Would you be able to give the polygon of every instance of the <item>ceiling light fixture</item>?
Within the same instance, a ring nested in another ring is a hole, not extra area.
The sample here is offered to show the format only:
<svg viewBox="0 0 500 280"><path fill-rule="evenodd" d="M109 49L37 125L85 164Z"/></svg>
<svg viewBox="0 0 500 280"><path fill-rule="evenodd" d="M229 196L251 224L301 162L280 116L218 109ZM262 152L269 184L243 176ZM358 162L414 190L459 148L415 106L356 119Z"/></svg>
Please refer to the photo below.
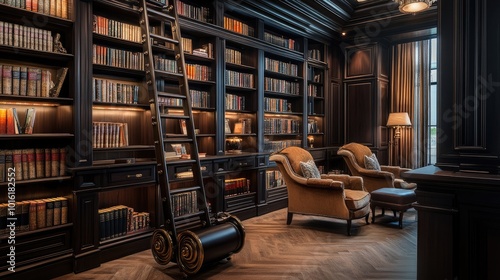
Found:
<svg viewBox="0 0 500 280"><path fill-rule="evenodd" d="M420 12L421 12L431 7L432 3L436 2L438 0L395 0L395 2L399 3L399 9L402 13L409 14L414 14Z"/></svg>

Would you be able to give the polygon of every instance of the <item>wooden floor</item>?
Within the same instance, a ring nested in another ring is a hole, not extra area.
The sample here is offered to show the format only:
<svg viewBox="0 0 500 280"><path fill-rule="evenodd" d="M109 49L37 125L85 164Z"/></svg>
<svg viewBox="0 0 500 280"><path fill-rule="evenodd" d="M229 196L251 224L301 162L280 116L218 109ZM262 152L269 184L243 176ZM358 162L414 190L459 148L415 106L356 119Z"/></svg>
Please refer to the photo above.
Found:
<svg viewBox="0 0 500 280"><path fill-rule="evenodd" d="M350 279L399 279L416 279L416 238L417 230L416 211L412 209L405 214L404 228L399 230L396 220L391 216L377 217L375 224L366 225L363 218L353 222L352 236L346 236L346 221L310 216L295 215L291 225L286 226L286 208L272 213L243 221L246 236L244 248L229 260L203 270L190 279L215 279L219 280L232 279L242 280L247 279L257 280L272 279ZM77 274L69 274L57 279L73 280L88 279L183 279L183 275L175 263L164 266L158 265L154 260L149 250L103 264L98 268Z"/></svg>

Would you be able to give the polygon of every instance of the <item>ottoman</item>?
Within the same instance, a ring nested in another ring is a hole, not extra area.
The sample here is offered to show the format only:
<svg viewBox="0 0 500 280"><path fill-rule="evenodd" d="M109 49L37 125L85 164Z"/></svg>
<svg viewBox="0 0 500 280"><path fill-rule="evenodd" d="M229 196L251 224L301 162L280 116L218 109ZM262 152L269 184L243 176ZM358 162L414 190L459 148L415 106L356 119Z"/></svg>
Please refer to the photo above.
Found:
<svg viewBox="0 0 500 280"><path fill-rule="evenodd" d="M413 207L413 203L416 202L416 195L414 190L401 189L397 188L382 188L371 192L371 198L370 205L372 212L372 224L375 220L375 208L379 207L383 209L391 209L394 213L399 212L399 228L402 228L403 214L407 210Z"/></svg>

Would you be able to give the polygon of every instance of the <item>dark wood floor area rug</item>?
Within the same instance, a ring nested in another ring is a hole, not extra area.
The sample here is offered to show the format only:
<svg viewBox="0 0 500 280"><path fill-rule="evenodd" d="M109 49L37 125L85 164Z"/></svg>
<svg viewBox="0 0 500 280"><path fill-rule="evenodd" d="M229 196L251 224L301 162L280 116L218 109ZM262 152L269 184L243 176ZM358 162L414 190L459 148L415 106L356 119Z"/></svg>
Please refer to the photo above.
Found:
<svg viewBox="0 0 500 280"><path fill-rule="evenodd" d="M286 208L275 212L243 221L246 237L244 248L227 262L221 262L205 269L189 279L214 279L218 280L233 279L241 280L302 279L334 280L343 279L390 279L407 280L416 279L416 238L417 230L416 211L412 209L405 214L403 229L399 229L397 220L391 216L378 216L375 224L366 225L363 218L353 222L352 236L346 236L346 221L312 216L295 215L291 225L286 225ZM77 274L66 275L57 279L84 280L82 279L183 279L183 275L175 263L164 266L159 265L153 260L152 253L148 250L103 264L98 268Z"/></svg>

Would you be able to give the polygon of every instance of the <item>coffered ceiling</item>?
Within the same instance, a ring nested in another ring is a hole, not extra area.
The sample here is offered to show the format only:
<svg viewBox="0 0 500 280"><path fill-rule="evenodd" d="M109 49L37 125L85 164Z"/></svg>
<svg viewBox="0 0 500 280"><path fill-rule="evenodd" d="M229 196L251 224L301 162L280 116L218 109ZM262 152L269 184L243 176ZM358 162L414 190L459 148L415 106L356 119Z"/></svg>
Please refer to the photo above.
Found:
<svg viewBox="0 0 500 280"><path fill-rule="evenodd" d="M345 32L350 35L363 29L365 34L376 32L381 36L390 35L435 27L437 23L437 10L435 5L426 11L415 15L402 14L398 9L398 4L391 0L281 0L277 1L261 0L230 0L232 6L243 12L246 10L262 19L266 22L277 25L285 24L293 29L298 33L316 34L321 37L330 38L340 38L340 33Z"/></svg>

